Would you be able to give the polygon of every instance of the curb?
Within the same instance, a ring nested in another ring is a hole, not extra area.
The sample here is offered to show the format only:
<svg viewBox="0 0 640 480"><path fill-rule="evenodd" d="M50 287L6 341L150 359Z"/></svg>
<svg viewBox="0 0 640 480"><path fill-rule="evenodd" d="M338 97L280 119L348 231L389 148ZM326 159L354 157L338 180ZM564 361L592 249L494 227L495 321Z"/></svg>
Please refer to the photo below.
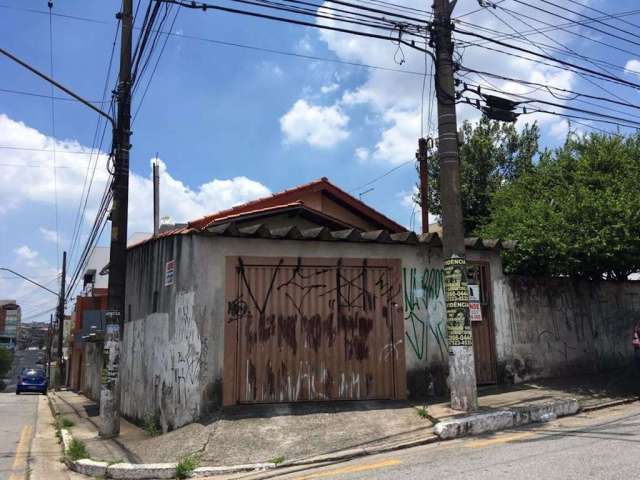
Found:
<svg viewBox="0 0 640 480"><path fill-rule="evenodd" d="M633 403L640 400L640 396L636 397L631 397L623 399L610 401L605 403L582 407L581 411L586 413L587 412L595 411L608 408L626 404Z"/></svg>
<svg viewBox="0 0 640 480"><path fill-rule="evenodd" d="M582 410L576 399L559 400L552 403L500 410L486 413L482 413L440 422L434 426L434 433L442 440L447 440L472 435L502 430L534 423L542 423L562 417L576 414Z"/></svg>
<svg viewBox="0 0 640 480"><path fill-rule="evenodd" d="M143 464L121 463L110 464L106 462L87 459L82 459L73 461L65 458L66 465L73 471L89 476L116 479L134 479L138 480L163 479L171 479L176 477L176 463L161 463ZM194 478L245 472L257 472L277 468L275 463L258 463L242 465L211 467L201 467L194 469L190 476ZM63 452L67 451L73 438L70 432L66 429L61 429Z"/></svg>

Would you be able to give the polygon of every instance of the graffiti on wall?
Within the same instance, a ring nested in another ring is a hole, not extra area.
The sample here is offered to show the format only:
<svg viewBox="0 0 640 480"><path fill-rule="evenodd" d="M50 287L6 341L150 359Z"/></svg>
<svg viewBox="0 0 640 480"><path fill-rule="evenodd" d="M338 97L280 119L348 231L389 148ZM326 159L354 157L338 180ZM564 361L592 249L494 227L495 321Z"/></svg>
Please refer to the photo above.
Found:
<svg viewBox="0 0 640 480"><path fill-rule="evenodd" d="M634 285L617 282L578 282L560 279L535 279L512 276L506 285L509 291L506 320L508 328L503 331L509 335L501 341L510 344L509 357L515 374L522 378L548 370L549 374L563 373L566 368L607 368L626 364L631 353L630 332L640 310Z"/></svg>
<svg viewBox="0 0 640 480"><path fill-rule="evenodd" d="M421 272L416 268L403 268L404 313L405 317L405 331L407 342L411 347L413 353L420 361L427 357L428 336L430 332L433 337L443 358L447 348L446 339L444 332L444 318L432 319L429 313L430 305L444 296L444 282L443 269L425 269Z"/></svg>
<svg viewBox="0 0 640 480"><path fill-rule="evenodd" d="M387 266L369 267L366 260L357 265L352 261L345 265L337 258L335 266L318 266L286 263L282 259L271 265L246 265L240 257L236 266L237 295L227 301L227 323L238 322L240 357L241 401L280 401L340 399L386 396L380 392L393 388L393 382L374 375L377 370L387 371L385 379L391 377L403 340L393 339L393 316L389 310L400 301L400 286L392 284L390 270ZM259 352L271 352L266 357Z"/></svg>
<svg viewBox="0 0 640 480"><path fill-rule="evenodd" d="M201 340L194 313L195 293L191 290L177 292L172 320L168 313L155 313L125 324L124 347L126 361L123 367L123 385L130 385L131 391L121 397L123 412L135 418L141 418L145 415L152 414L157 415L164 431L179 427L197 419L200 414L200 376L204 358L207 353L208 343Z"/></svg>

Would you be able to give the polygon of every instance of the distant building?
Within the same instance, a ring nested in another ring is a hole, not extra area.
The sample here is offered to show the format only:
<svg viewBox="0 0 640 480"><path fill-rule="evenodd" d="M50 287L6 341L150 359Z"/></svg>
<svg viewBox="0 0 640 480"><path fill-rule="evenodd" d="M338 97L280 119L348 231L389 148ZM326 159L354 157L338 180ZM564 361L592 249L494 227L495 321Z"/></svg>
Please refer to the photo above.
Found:
<svg viewBox="0 0 640 480"><path fill-rule="evenodd" d="M8 346L14 349L17 343L18 332L21 324L21 311L20 307L15 300L0 300L0 345Z"/></svg>

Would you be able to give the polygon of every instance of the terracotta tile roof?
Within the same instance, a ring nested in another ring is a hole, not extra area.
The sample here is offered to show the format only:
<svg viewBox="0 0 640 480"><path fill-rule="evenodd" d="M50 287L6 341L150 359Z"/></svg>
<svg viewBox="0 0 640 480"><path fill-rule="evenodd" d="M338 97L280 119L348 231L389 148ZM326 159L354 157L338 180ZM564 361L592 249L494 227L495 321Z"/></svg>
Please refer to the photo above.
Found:
<svg viewBox="0 0 640 480"><path fill-rule="evenodd" d="M255 200L215 213L197 219L188 223L189 227L198 231L202 231L214 222L229 216L250 213L270 207L282 206L294 202L300 202L298 197L302 194L325 191L351 207L352 209L378 223L386 229L392 232L398 232L407 231L404 227L352 196L329 181L325 176L320 179L289 189Z"/></svg>
<svg viewBox="0 0 640 480"><path fill-rule="evenodd" d="M305 203L298 198L302 195L317 192L325 192L369 220L379 225L390 233L399 233L407 231L404 227L352 196L329 181L325 176L317 180L258 199L196 219L180 226L162 231L154 238L163 238L183 234L202 232L212 225L218 222L235 220L245 215L263 213L298 206L303 206L307 209L330 218L330 216L303 204ZM141 245L153 239L152 237L128 246L130 248Z"/></svg>

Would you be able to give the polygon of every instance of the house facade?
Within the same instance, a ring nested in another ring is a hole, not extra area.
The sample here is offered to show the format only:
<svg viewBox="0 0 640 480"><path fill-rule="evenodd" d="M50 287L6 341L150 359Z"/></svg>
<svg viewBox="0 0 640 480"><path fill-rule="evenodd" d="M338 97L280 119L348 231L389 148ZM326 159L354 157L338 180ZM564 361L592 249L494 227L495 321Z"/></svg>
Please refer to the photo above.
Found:
<svg viewBox="0 0 640 480"><path fill-rule="evenodd" d="M159 236L128 248L125 322L120 360L121 412L129 418L157 417L165 431L201 419L222 406L319 401L395 400L445 394L448 360L441 238L438 234L415 235L323 180L165 230ZM590 371L624 365L633 355L627 337L639 308L640 289L635 282L573 282L566 279L537 279L503 275L500 250L511 247L507 241L466 239L470 291L474 306L471 317L478 384L520 381L538 377ZM95 379L100 371L86 371L82 374Z"/></svg>

